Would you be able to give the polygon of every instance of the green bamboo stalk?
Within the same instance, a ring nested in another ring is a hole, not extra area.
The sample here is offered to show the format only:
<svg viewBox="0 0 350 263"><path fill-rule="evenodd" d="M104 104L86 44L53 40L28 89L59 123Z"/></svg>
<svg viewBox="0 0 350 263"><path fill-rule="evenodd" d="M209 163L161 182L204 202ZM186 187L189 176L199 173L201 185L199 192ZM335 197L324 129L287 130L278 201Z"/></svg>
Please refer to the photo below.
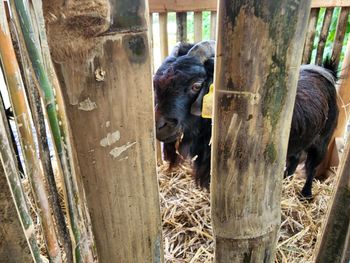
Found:
<svg viewBox="0 0 350 263"><path fill-rule="evenodd" d="M16 48L16 54L19 61L21 61L21 70L27 92L29 103L32 113L33 121L37 131L39 154L43 163L44 173L47 179L49 193L50 203L56 223L58 232L57 233L59 240L66 255L66 259L67 263L73 263L72 244L70 230L67 226L63 212L59 202L59 196L55 179L55 177L51 162L50 154L45 126L45 118L42 107L41 101L41 97L39 93L39 86L30 65L30 61L25 50L25 45L23 40L18 33L15 25L16 21L12 21L12 30L11 32L13 41ZM14 20L16 20L16 16L14 16Z"/></svg>
<svg viewBox="0 0 350 263"><path fill-rule="evenodd" d="M16 209L21 222L22 227L26 237L32 256L36 263L40 263L43 262L41 258L40 250L37 243L35 234L34 229L34 224L29 211L19 176L19 173L16 166L16 162L14 158L14 153L11 144L9 133L10 133L9 128L7 124L5 113L2 107L0 106L0 157L2 163L4 168L6 177L11 191L11 193L16 205ZM0 1L0 9L2 9L2 1ZM0 104L2 106L2 100L0 96Z"/></svg>
<svg viewBox="0 0 350 263"><path fill-rule="evenodd" d="M66 123L65 111L63 106L63 102L59 103L61 115L59 120L55 110L56 106L53 90L53 87L58 86L58 82L54 72L48 48L42 11L35 10L37 19L40 23L39 28L41 50L43 53L40 52L38 47L32 37L34 33L33 26L30 16L27 2L20 0L15 0L15 11L18 15L22 30L23 35L32 65L42 92L52 134L55 144L55 148L60 161L58 166L60 173L64 173L64 179L70 222L74 236L74 240L77 245L75 249L75 258L76 262L89 261L93 258L91 250L92 249L86 241L90 239L92 245L92 233L88 234L86 231L86 225L84 221L84 210L85 212L85 220L88 216L85 205L82 210L81 198L79 188L76 179L70 160L72 160L69 145L68 127ZM49 73L45 72L45 66L40 57L44 53L47 68L50 68ZM51 76L51 81L55 81L57 85L53 85L50 81ZM56 88L56 92L60 94L59 88ZM35 0L34 3L39 4Z"/></svg>
<svg viewBox="0 0 350 263"><path fill-rule="evenodd" d="M57 116L55 99L52 87L42 62L41 55L36 45L35 40L32 36L34 35L33 24L30 17L29 9L27 1L21 0L14 0L16 10L19 19L20 25L25 42L26 46L32 65L34 71L38 82L39 82L43 97L53 136L53 137L58 153L61 154L63 149L62 150L61 134L58 120Z"/></svg>
<svg viewBox="0 0 350 263"><path fill-rule="evenodd" d="M29 176L32 188L34 191L35 200L38 206L41 219L41 226L42 226L48 251L50 258L53 262L62 262L61 253L58 243L55 231L55 227L49 206L47 195L43 178L43 172L36 154L35 145L30 123L30 114L27 107L21 75L12 43L10 35L9 28L7 23L5 10L3 4L1 4L0 9L1 26L0 35L0 53L4 67L4 71L9 90L16 122L23 151L23 155L26 162L26 172Z"/></svg>

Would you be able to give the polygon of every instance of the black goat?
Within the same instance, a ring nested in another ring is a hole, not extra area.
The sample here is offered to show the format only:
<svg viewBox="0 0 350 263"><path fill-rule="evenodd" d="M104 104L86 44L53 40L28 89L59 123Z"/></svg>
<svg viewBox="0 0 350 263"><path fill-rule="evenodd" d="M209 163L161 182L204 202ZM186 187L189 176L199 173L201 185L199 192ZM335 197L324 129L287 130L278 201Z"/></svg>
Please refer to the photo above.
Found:
<svg viewBox="0 0 350 263"><path fill-rule="evenodd" d="M208 91L210 85L213 81L215 41L204 41L196 45L190 44L178 44L170 55L162 64L154 76L156 128L157 139L164 142L164 159L170 162L170 167L176 166L188 157L194 158L194 173L196 181L201 187L208 187L210 182L210 158L211 120L201 118L201 110L203 97ZM305 197L311 197L311 187L316 168L323 159L329 142L337 122L338 110L336 100L335 82L337 78L335 69L330 61L326 61L323 67L312 65L305 65L301 66L290 134L285 175L290 175L294 173L299 161L301 153L307 152L306 167L307 180L301 193Z"/></svg>

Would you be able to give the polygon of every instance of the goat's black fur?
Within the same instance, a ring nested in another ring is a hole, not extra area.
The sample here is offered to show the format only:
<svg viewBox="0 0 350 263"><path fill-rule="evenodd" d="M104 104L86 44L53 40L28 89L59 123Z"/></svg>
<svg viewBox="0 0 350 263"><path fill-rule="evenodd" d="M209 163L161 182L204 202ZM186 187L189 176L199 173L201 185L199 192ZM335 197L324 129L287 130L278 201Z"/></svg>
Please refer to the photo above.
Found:
<svg viewBox="0 0 350 263"><path fill-rule="evenodd" d="M322 68L317 66L305 65L301 66L294 109L293 114L287 154L287 167L284 175L292 175L295 171L300 159L301 154L304 152L308 155L305 164L307 180L302 190L303 197L312 197L311 189L312 183L317 167L323 160L329 143L337 123L338 113L335 84L337 77L336 69L331 61L326 59Z"/></svg>
<svg viewBox="0 0 350 263"><path fill-rule="evenodd" d="M170 56L166 59L158 70L154 77L156 113L170 119L175 119L183 134L177 150L175 146L178 137L164 143L164 157L170 163L170 167L176 166L188 157L196 157L193 168L196 181L201 187L208 187L210 182L210 158L211 120L192 115L190 111L192 103L196 100L196 96L188 92L191 84L199 79L203 79L202 89L207 93L210 85L213 81L214 59L208 59L203 65L194 57L185 56L193 44L181 45L177 57ZM338 110L337 106L335 84L337 77L336 70L331 61L326 60L323 66L305 65L301 67L291 128L287 158L287 166L285 175L293 174L298 164L302 152L307 152L306 169L307 179L301 195L311 197L311 187L316 168L323 159L329 142L337 122Z"/></svg>

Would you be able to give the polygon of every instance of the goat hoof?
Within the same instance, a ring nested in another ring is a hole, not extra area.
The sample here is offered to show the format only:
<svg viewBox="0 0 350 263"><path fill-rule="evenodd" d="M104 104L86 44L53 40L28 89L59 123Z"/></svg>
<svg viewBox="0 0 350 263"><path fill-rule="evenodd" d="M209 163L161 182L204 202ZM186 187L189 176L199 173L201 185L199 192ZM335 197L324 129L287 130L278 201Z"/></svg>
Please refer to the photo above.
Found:
<svg viewBox="0 0 350 263"><path fill-rule="evenodd" d="M309 201L309 202L313 200L313 197L311 192L300 191L302 192L299 194L299 199L302 201Z"/></svg>

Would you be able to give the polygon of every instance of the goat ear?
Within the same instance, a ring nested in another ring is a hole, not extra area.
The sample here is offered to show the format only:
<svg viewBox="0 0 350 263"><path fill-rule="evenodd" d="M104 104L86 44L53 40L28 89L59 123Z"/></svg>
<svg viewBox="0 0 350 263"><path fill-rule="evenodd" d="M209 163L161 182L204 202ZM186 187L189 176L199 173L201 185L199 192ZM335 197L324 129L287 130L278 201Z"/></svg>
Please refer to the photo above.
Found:
<svg viewBox="0 0 350 263"><path fill-rule="evenodd" d="M206 93L206 88L204 87L203 86L198 96L194 102L191 106L191 114L197 116L201 116L202 112L202 108L203 98Z"/></svg>
<svg viewBox="0 0 350 263"><path fill-rule="evenodd" d="M214 64L215 66L214 61L215 63L214 58L213 56L212 58L210 58L204 62L204 67L208 76L213 77L214 71Z"/></svg>

